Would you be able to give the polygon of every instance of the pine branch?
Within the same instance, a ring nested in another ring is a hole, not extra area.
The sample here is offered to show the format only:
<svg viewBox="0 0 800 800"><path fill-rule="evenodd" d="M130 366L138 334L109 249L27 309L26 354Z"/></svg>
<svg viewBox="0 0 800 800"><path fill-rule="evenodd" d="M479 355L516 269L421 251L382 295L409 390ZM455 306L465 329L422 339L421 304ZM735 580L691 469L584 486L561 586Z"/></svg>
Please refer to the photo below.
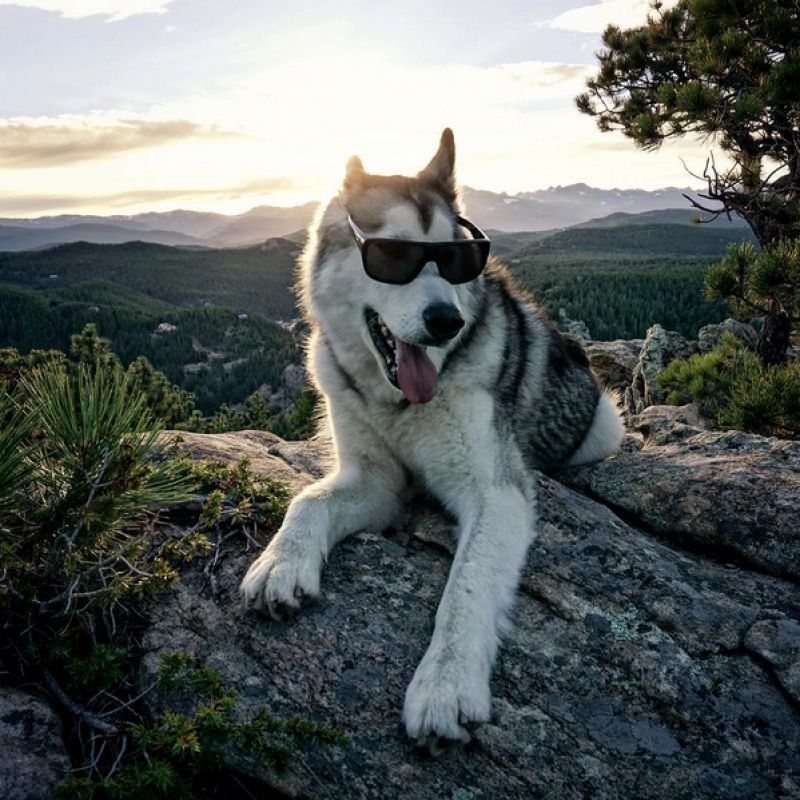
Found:
<svg viewBox="0 0 800 800"><path fill-rule="evenodd" d="M58 702L77 720L85 724L92 729L109 736L118 736L121 732L119 728L106 722L74 701L65 693L49 670L45 667L41 667L41 672L45 685Z"/></svg>

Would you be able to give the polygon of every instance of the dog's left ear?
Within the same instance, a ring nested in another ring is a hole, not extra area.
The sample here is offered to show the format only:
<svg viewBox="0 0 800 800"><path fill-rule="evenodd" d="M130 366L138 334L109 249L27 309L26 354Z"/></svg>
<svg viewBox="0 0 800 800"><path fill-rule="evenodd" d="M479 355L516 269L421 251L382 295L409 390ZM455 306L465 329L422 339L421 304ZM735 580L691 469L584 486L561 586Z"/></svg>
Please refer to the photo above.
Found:
<svg viewBox="0 0 800 800"><path fill-rule="evenodd" d="M346 174L344 181L343 188L345 192L353 191L358 189L366 176L366 172L364 168L363 164L358 156L354 155L347 161Z"/></svg>
<svg viewBox="0 0 800 800"><path fill-rule="evenodd" d="M451 128L447 128L442 132L439 148L429 163L417 176L420 181L431 184L448 197L451 201L455 199L456 193L455 170L455 151L454 136Z"/></svg>

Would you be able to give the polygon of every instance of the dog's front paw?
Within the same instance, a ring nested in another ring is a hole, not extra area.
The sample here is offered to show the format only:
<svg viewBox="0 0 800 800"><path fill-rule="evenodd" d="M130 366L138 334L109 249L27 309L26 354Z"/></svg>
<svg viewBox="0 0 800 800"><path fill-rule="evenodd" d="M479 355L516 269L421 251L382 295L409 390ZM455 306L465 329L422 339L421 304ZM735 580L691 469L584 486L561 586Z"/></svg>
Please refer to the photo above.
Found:
<svg viewBox="0 0 800 800"><path fill-rule="evenodd" d="M459 659L438 657L429 650L418 667L406 693L403 716L408 735L421 747L427 747L434 756L456 743L471 741L470 731L478 725L489 720L491 712L491 697L488 681L488 671Z"/></svg>
<svg viewBox="0 0 800 800"><path fill-rule="evenodd" d="M240 591L246 606L268 612L272 618L279 621L298 611L304 599L317 597L320 587L320 575L324 554L313 536L282 528L267 548L251 566L241 584Z"/></svg>

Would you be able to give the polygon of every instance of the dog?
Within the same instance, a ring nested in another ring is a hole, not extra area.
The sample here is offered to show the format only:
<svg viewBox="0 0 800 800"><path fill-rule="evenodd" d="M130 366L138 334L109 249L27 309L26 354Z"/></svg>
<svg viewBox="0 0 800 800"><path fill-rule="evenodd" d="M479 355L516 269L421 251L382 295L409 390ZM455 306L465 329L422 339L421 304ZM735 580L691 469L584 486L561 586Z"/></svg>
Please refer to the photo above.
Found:
<svg viewBox="0 0 800 800"><path fill-rule="evenodd" d="M296 496L279 531L248 571L240 588L245 603L279 619L319 593L321 567L335 544L356 530L388 528L401 514L405 489L411 480L435 497L457 520L457 549L437 613L432 640L408 687L402 713L408 735L419 744L433 748L468 739L473 726L491 719L489 678L501 636L505 632L527 550L535 536L535 472L596 461L616 452L625 431L615 400L599 389L579 343L559 333L541 311L515 290L507 273L490 257L488 237L461 215L455 181L455 146L452 131L445 128L436 154L416 177L373 175L355 155L348 162L342 192L318 213L300 261L301 304L312 331L308 349L309 374L323 395L335 453L334 471Z"/></svg>

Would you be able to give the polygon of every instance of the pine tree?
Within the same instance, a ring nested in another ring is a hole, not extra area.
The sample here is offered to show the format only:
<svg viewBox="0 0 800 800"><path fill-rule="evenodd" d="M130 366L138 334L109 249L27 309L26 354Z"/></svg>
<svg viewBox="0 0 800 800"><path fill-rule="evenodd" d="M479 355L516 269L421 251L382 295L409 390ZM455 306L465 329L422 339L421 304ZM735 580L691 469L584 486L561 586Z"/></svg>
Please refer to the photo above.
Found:
<svg viewBox="0 0 800 800"><path fill-rule="evenodd" d="M598 74L587 81L588 91L575 98L581 112L595 117L602 131L619 130L643 149L656 150L663 141L694 133L711 140L730 160L731 165L720 171L712 158L704 173L707 186L703 199L720 204L712 207L695 202L698 209L714 214L738 214L749 224L763 250L759 257L754 249L742 248L710 275L708 293L746 304L757 295L764 322L757 352L765 365L785 362L792 324L800 317L797 304L800 279L791 266L777 264L792 250L779 247L783 242L795 242L800 234L800 8L796 0L680 0L675 7L664 10L657 1L645 26L624 30L612 25L605 30ZM776 292L776 277L788 278L788 284ZM730 271L735 260L739 278Z"/></svg>

